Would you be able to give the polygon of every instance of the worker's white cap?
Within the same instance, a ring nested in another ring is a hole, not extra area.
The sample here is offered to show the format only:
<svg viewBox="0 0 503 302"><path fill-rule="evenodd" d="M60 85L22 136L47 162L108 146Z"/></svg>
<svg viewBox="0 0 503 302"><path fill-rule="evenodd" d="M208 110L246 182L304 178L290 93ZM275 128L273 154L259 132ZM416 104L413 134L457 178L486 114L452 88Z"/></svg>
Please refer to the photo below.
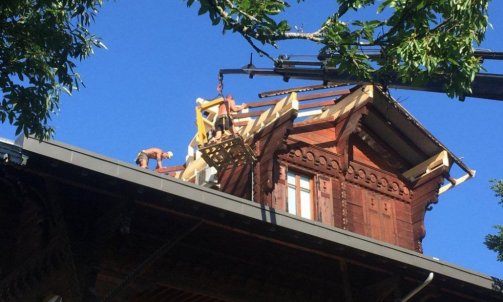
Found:
<svg viewBox="0 0 503 302"><path fill-rule="evenodd" d="M173 156L173 152L169 151L165 152L164 152L167 156L168 159L171 159Z"/></svg>

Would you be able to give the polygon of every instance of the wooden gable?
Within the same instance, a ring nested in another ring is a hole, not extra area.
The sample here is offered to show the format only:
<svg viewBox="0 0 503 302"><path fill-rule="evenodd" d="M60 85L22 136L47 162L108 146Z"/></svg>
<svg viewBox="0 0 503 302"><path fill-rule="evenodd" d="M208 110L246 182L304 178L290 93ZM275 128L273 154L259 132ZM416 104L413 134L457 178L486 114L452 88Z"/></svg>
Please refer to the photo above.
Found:
<svg viewBox="0 0 503 302"><path fill-rule="evenodd" d="M295 215L354 232L395 245L422 252L421 241L425 235L424 216L429 204L437 202L440 187L446 178L451 182L451 187L474 175L473 173L429 133L386 93L371 85L338 91L305 95L292 94L282 99L249 103L252 111L238 114L237 118L243 118L240 133L255 155L257 160L251 162L235 163L219 170L218 185L221 191L245 198ZM455 163L468 173L464 178L452 179L449 175L450 167ZM269 110L253 110L258 107L272 106ZM289 103L304 102L292 107Z"/></svg>

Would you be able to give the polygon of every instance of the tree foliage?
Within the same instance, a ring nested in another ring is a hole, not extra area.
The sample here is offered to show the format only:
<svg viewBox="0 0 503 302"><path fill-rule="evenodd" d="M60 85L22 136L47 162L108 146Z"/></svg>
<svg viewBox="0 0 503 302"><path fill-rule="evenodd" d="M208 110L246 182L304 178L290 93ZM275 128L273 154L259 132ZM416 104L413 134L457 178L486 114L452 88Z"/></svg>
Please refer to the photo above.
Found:
<svg viewBox="0 0 503 302"><path fill-rule="evenodd" d="M265 51L257 46L257 42L274 46L281 40L294 39L304 39L323 44L319 54L329 58L327 62L329 66L335 66L341 71L363 80L385 84L391 80L397 80L414 85L419 85L429 81L441 81L449 97L463 96L471 91L471 84L481 67L479 58L474 56L474 47L482 42L488 25L487 11L489 0L337 0L338 9L326 18L318 30L308 33L290 31L292 27L287 20L281 20L282 15L290 5L289 1L277 0L197 0L200 5L199 14L208 14L213 24L223 23L223 31L239 32L260 54L268 55ZM344 21L348 12L370 8L375 8L379 16L390 16L371 20ZM376 58L369 56L363 49L378 49L380 55ZM192 6L196 0L186 0L188 6Z"/></svg>
<svg viewBox="0 0 503 302"><path fill-rule="evenodd" d="M78 74L75 70L77 60L81 60L92 54L94 46L104 47L101 41L89 32L89 26L102 4L103 0L1 0L0 5L0 88L2 99L0 106L0 119L2 123L8 122L16 127L16 134L33 135L40 139L51 137L54 129L48 124L52 113L58 109L61 90L71 95L73 89L78 89L81 82Z"/></svg>
<svg viewBox="0 0 503 302"><path fill-rule="evenodd" d="M497 257L498 261L503 261L503 225L496 225L495 228L498 232L497 234L493 235L490 234L485 237L485 243L488 248L493 251L497 252L498 256ZM492 180L492 184L491 189L495 192L495 196L499 198L499 204L503 207L503 180Z"/></svg>

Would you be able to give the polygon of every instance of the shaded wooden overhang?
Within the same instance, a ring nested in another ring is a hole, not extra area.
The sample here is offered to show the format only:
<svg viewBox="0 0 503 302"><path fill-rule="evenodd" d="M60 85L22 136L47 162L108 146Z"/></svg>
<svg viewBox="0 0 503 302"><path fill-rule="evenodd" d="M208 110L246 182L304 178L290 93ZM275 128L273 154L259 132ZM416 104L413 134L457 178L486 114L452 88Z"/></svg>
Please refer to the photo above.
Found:
<svg viewBox="0 0 503 302"><path fill-rule="evenodd" d="M415 183L435 169L443 169L444 176L449 183L440 190L442 192L474 176L475 172L463 163L459 158L437 139L403 107L386 92L375 86L366 86L356 86L349 90L349 94L344 95L329 106L325 105L323 112L306 120L295 123L293 133L307 132L326 127L333 127L338 120L346 117L361 108L366 106L364 116L361 120L360 125L355 133L370 145L384 144L386 148L392 149L394 153L399 155L404 163L399 172L409 181ZM450 176L449 172L455 163L466 175L456 179ZM361 101L364 96L365 100Z"/></svg>
<svg viewBox="0 0 503 302"><path fill-rule="evenodd" d="M300 293L307 295L305 301L309 301L309 292L319 292L319 298L310 301L327 301L323 295L333 290L357 301L358 292L381 293L386 289L399 289L404 296L423 283L431 271L436 275L428 288L436 288L434 292L425 289L416 295L417 299L423 298L427 301L500 301L502 296L497 290L496 279L404 249L349 232L304 219L217 191L187 183L67 145L55 142L39 142L32 139L23 139L17 146L0 143L7 152L20 152L29 158L24 166L17 166L18 170L46 177L69 188L77 187L90 194L81 199L98 202L123 202L134 200L136 211L132 231L139 239L146 257L167 246L157 263L136 278L124 293L134 294L141 302L141 295L159 295L160 301L169 288L226 301L247 301L240 295L249 290L260 296L260 292L270 292L271 296L280 295L281 290L269 288L267 283L271 282L289 293L288 282L277 284L276 278L297 278L294 283ZM116 285L126 280L130 271L118 271L103 266L101 277ZM220 284L216 293L214 289L215 284L206 288L195 275L198 270ZM264 296L263 301L273 301ZM170 270L181 274L169 274ZM86 203L75 205L85 207Z"/></svg>

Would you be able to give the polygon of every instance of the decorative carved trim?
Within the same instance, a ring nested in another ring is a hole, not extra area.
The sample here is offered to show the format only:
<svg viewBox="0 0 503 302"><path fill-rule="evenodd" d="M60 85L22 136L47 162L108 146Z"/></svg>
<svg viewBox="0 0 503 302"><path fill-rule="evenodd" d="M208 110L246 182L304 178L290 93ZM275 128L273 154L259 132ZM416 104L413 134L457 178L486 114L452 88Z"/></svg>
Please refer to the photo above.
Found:
<svg viewBox="0 0 503 302"><path fill-rule="evenodd" d="M310 145L305 144L298 148L290 150L288 153L279 155L280 160L300 166L316 172L322 174L332 177L342 177L341 163L341 157L334 153L321 149L317 149ZM289 146L291 147L292 143L290 142Z"/></svg>
<svg viewBox="0 0 503 302"><path fill-rule="evenodd" d="M378 170L356 162L351 162L345 176L347 181L375 191L385 195L391 197L410 203L412 199L411 190L398 178Z"/></svg>
<svg viewBox="0 0 503 302"><path fill-rule="evenodd" d="M306 168L312 171L330 176L344 179L350 182L375 191L390 197L398 199L410 203L412 194L410 190L405 183L398 178L386 172L355 162L350 162L346 172L344 175L341 167L342 157L334 153L321 149L321 150L306 144L295 149L291 149L287 154L278 155L280 160Z"/></svg>
<svg viewBox="0 0 503 302"><path fill-rule="evenodd" d="M341 196L342 216L342 228L346 230L348 230L348 219L347 200L347 190L346 183L347 182L343 181L341 183Z"/></svg>

